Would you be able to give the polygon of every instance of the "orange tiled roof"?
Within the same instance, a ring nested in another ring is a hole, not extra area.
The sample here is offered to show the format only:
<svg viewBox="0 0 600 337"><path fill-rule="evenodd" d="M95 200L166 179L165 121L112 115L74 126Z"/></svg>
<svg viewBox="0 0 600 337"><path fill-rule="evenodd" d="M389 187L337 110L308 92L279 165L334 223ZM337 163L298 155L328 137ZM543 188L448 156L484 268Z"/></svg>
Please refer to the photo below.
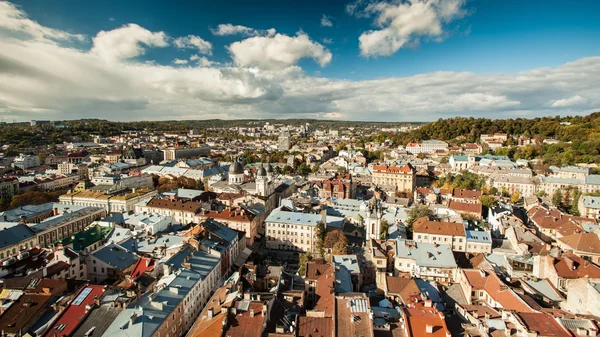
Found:
<svg viewBox="0 0 600 337"><path fill-rule="evenodd" d="M416 220L413 224L413 231L416 233L422 233L440 235L466 236L464 225L460 223L455 223L440 221L431 221L426 218L428 217L424 217Z"/></svg>
<svg viewBox="0 0 600 337"><path fill-rule="evenodd" d="M574 250L598 254L600 254L600 240L597 234L593 233L576 233L558 239L570 247Z"/></svg>
<svg viewBox="0 0 600 337"><path fill-rule="evenodd" d="M454 202L453 200L449 202L449 208L460 212L467 212L471 213L482 214L482 205L478 203L467 203L455 201Z"/></svg>
<svg viewBox="0 0 600 337"><path fill-rule="evenodd" d="M572 335L569 331L556 321L553 317L548 314L544 313L537 313L531 312L529 313L518 313L518 315L521 320L528 329L528 330L536 332L539 336L550 337L571 337Z"/></svg>
<svg viewBox="0 0 600 337"><path fill-rule="evenodd" d="M515 293L505 284L500 279L495 273L481 270L463 269L463 271L469 284L476 290L485 290L494 301L499 303L504 309L522 312L533 312L533 310Z"/></svg>
<svg viewBox="0 0 600 337"><path fill-rule="evenodd" d="M570 279L589 277L590 278L600 278L600 267L596 266L595 264L591 263L572 253L567 253L559 257L554 259L554 266L559 277Z"/></svg>
<svg viewBox="0 0 600 337"><path fill-rule="evenodd" d="M404 166L382 165L377 165L373 166L373 171L379 172L392 173L405 173L403 174L415 173L415 171L414 167L410 164L405 164Z"/></svg>

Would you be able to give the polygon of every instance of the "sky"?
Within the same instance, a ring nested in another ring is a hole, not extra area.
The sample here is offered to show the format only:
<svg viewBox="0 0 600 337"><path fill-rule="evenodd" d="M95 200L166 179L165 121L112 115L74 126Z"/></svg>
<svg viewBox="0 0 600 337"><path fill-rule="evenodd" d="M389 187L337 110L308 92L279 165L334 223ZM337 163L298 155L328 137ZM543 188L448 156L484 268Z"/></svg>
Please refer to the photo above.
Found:
<svg viewBox="0 0 600 337"><path fill-rule="evenodd" d="M427 121L456 116L507 118L587 114L600 109L600 0L432 0L266 1L44 0L0 1L0 121L52 120L90 118L127 121L132 120L275 118L309 118L341 120L396 121Z"/></svg>

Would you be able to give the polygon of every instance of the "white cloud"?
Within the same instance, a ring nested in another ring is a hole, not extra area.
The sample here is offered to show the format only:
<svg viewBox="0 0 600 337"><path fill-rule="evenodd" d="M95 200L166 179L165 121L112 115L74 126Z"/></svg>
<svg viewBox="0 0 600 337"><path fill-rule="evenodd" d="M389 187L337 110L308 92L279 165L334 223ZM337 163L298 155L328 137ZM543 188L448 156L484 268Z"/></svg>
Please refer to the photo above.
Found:
<svg viewBox="0 0 600 337"><path fill-rule="evenodd" d="M298 32L296 36L288 36L279 33L273 36L257 36L233 43L228 48L235 64L242 67L255 66L264 69L280 69L295 65L302 58L311 58L322 67L331 62L332 54L324 46L312 40L304 32Z"/></svg>
<svg viewBox="0 0 600 337"><path fill-rule="evenodd" d="M329 44L333 43L333 39L331 38L323 38L322 41L323 43L328 44Z"/></svg>
<svg viewBox="0 0 600 337"><path fill-rule="evenodd" d="M333 25L331 18L324 14L323 14L321 18L321 22L320 23L322 27L332 27Z"/></svg>
<svg viewBox="0 0 600 337"><path fill-rule="evenodd" d="M64 45L30 34L13 37L0 36L0 115L8 120L95 118L126 120L229 118L334 118L350 120L424 121L458 115L500 118L589 113L600 105L597 89L600 85L600 57L583 58L554 68L540 68L517 73L479 75L467 72L434 72L405 77L394 77L355 81L311 76L295 65L300 57L311 57L324 64L329 63L326 50L311 51L315 43L302 34L292 37L278 34L272 37L254 37L259 40L246 45L248 39L240 42L239 53L248 52L251 57L244 59L234 58L235 65L221 65L199 55L192 56L188 62L198 66L181 66L129 59L133 55L143 53L131 46L165 44L152 32L141 34L145 29L139 27L135 36L144 35L145 39L108 39L115 43L104 43L103 47L112 46L112 62L101 62L107 51L93 52L74 48L69 41ZM265 67L256 55L260 55L275 67Z"/></svg>
<svg viewBox="0 0 600 337"><path fill-rule="evenodd" d="M115 21L114 17L109 17L109 21Z"/></svg>
<svg viewBox="0 0 600 337"><path fill-rule="evenodd" d="M367 3L363 1L355 2L345 8L349 13L360 16L374 17L374 24L379 28L362 33L359 38L359 44L361 55L368 57L373 56L390 56L401 48L418 43L425 38L439 40L443 38L445 33L444 27L451 22L465 15L464 5L466 0L414 0L405 2L392 3L384 2L375 2Z"/></svg>
<svg viewBox="0 0 600 337"><path fill-rule="evenodd" d="M587 103L587 99L579 95L576 95L569 98L563 99L555 100L551 102L552 107L568 107L579 106L584 104Z"/></svg>
<svg viewBox="0 0 600 337"><path fill-rule="evenodd" d="M5 30L14 33L24 33L36 39L70 40L68 39L80 40L84 40L86 36L79 34L74 34L42 26L36 22L29 19L24 11L12 3L5 1L0 1L0 31Z"/></svg>
<svg viewBox="0 0 600 337"><path fill-rule="evenodd" d="M168 46L167 37L164 32L152 32L136 24L129 24L116 29L108 31L100 31L93 39L93 46L90 53L95 54L108 61L112 61L132 58L141 55L145 53L144 45L148 47L164 47Z"/></svg>
<svg viewBox="0 0 600 337"><path fill-rule="evenodd" d="M176 38L174 41L174 43L177 47L182 49L186 48L191 49L197 49L199 53L203 54L212 55L212 44L198 36L192 35L187 35L189 36Z"/></svg>
<svg viewBox="0 0 600 337"><path fill-rule="evenodd" d="M172 62L173 64L180 65L188 64L188 60L181 59L175 58Z"/></svg>
<svg viewBox="0 0 600 337"><path fill-rule="evenodd" d="M276 31L274 28L269 29L265 30L259 30L252 28L240 25L234 25L229 23L227 24L219 24L216 29L211 28L211 32L215 35L220 36L239 35L250 36L257 36L262 35L271 36L275 35Z"/></svg>
<svg viewBox="0 0 600 337"><path fill-rule="evenodd" d="M216 66L221 65L219 64L221 63L213 61L207 59L209 58L203 56L197 55L192 55L189 60L195 62L198 66L203 67L207 67Z"/></svg>

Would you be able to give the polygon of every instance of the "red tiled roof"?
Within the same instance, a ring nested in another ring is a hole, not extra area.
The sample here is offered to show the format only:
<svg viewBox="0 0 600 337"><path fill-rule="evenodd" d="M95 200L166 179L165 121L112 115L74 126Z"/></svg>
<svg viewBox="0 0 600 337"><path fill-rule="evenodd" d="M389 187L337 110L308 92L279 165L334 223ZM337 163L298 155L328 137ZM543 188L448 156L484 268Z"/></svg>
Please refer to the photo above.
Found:
<svg viewBox="0 0 600 337"><path fill-rule="evenodd" d="M578 223L575 217L569 215L565 215L558 210L554 209L550 210L540 206L535 206L528 211L528 215L532 222L534 222L538 227L546 229L552 229L562 234L563 236L582 232L582 228Z"/></svg>
<svg viewBox="0 0 600 337"><path fill-rule="evenodd" d="M554 266L557 273L559 277L569 279L581 278L588 277L593 279L596 278L600 278L600 267L596 266L595 264L591 263L572 253L567 253L558 258L554 258Z"/></svg>
<svg viewBox="0 0 600 337"><path fill-rule="evenodd" d="M482 192L479 190L458 189L455 189L454 188L452 197L459 198L474 199L478 199L482 196Z"/></svg>
<svg viewBox="0 0 600 337"><path fill-rule="evenodd" d="M313 317L299 316L298 318L297 337L333 337L333 319L330 317Z"/></svg>
<svg viewBox="0 0 600 337"><path fill-rule="evenodd" d="M402 299L404 303L409 303L411 297L420 296L421 293L414 279L405 277L386 276L388 294L395 294L399 295Z"/></svg>
<svg viewBox="0 0 600 337"><path fill-rule="evenodd" d="M251 302L248 311L240 313L232 317L228 318L228 322L227 327L224 332L224 336L247 337L260 337L262 333L262 329L261 328L266 319L266 315L262 315L263 304L260 302ZM254 315L252 318L249 310L253 310Z"/></svg>
<svg viewBox="0 0 600 337"><path fill-rule="evenodd" d="M450 333L446 325L445 319L443 314L439 312L433 307L427 307L420 305L415 307L411 307L403 309L406 317L406 321L405 323L407 327L406 331L408 337L420 337L424 336L439 337L447 337ZM428 333L426 332L427 326L432 326L432 332Z"/></svg>
<svg viewBox="0 0 600 337"><path fill-rule="evenodd" d="M407 174L416 172L415 171L415 169L410 164L406 164L403 166L395 166L381 165L377 165L373 166L373 171L389 173L402 173Z"/></svg>
<svg viewBox="0 0 600 337"><path fill-rule="evenodd" d="M600 240L596 233L577 233L557 239L570 247L574 250L591 253L600 254Z"/></svg>
<svg viewBox="0 0 600 337"><path fill-rule="evenodd" d="M504 309L522 312L532 312L533 310L515 293L505 284L500 279L495 273L481 270L463 269L463 272L468 282L475 290L485 290L494 301L499 303Z"/></svg>
<svg viewBox="0 0 600 337"><path fill-rule="evenodd" d="M132 269L130 273L130 276L133 281L146 272L152 271L154 269L155 265L155 260L149 258L141 257L140 257Z"/></svg>
<svg viewBox="0 0 600 337"><path fill-rule="evenodd" d="M56 321L45 331L44 337L61 336L70 336L89 313L91 311L86 307L94 305L96 297L100 298L104 292L104 286L94 285L88 285L80 290L75 298L71 302ZM90 292L84 297L85 293Z"/></svg>
<svg viewBox="0 0 600 337"><path fill-rule="evenodd" d="M422 233L440 235L462 236L466 236L464 225L460 223L455 223L440 221L431 221L426 218L428 217L423 217L416 220L413 224L413 229L414 233Z"/></svg>
<svg viewBox="0 0 600 337"><path fill-rule="evenodd" d="M519 318L520 318L527 328L528 330L536 332L539 336L550 337L570 337L573 335L560 324L551 316L545 313L536 313L532 312L530 313L518 313Z"/></svg>
<svg viewBox="0 0 600 337"><path fill-rule="evenodd" d="M467 203L455 201L451 200L449 203L449 208L459 212L464 212L475 213L481 215L482 213L482 205L478 203Z"/></svg>

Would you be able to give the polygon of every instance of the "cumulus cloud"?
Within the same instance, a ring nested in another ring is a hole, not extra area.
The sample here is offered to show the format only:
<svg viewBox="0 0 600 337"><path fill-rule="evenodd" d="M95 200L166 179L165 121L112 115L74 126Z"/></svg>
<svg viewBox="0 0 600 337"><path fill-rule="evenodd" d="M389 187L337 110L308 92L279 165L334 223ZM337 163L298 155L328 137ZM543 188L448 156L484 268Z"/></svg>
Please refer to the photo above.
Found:
<svg viewBox="0 0 600 337"><path fill-rule="evenodd" d="M105 60L111 61L132 58L144 54L145 50L144 46L151 47L164 47L168 46L167 37L164 32L152 32L136 24L130 24L108 31L100 31L93 39L93 46L90 52L99 56Z"/></svg>
<svg viewBox="0 0 600 337"><path fill-rule="evenodd" d="M175 58L172 62L173 64L180 65L188 64L188 60L181 59Z"/></svg>
<svg viewBox="0 0 600 337"><path fill-rule="evenodd" d="M324 14L323 14L321 18L321 19L320 23L322 27L332 27L333 25L333 21L332 23L331 18Z"/></svg>
<svg viewBox="0 0 600 337"><path fill-rule="evenodd" d="M326 38L328 37L324 38L323 37L322 42L325 44L329 44L333 43L333 39L331 38Z"/></svg>
<svg viewBox="0 0 600 337"><path fill-rule="evenodd" d="M70 42L61 44L43 37L26 34L19 37L0 37L0 116L9 119L69 119L87 117L121 120L232 118L293 118L312 117L351 120L422 121L458 115L508 118L547 115L588 113L600 106L597 89L600 85L600 57L584 58L552 68L542 68L516 73L478 75L467 72L434 72L405 77L394 77L355 81L307 75L296 63L300 57L315 58L319 64L327 64L327 51L307 51L315 43L302 34L295 36L252 37L260 40L235 52L248 51L279 65L275 67L264 67L257 56L237 60L231 65L218 64L200 55L193 56L187 61L195 66L182 66L131 59L131 55L138 55L143 52L131 47L163 45L162 40L149 31L144 39L124 40L125 48L119 43L107 44L128 51L116 53L111 62L102 62L105 53L75 48ZM115 36L114 31L106 31L102 35Z"/></svg>
<svg viewBox="0 0 600 337"><path fill-rule="evenodd" d="M233 43L228 48L235 64L243 67L254 66L263 69L282 69L297 64L301 58L311 58L322 67L326 66L332 60L332 53L322 45L310 39L308 35L302 32L298 32L296 36L290 36L279 33L273 36L257 36Z"/></svg>
<svg viewBox="0 0 600 337"><path fill-rule="evenodd" d="M348 12L356 16L374 17L374 25L379 28L362 33L359 38L359 44L361 55L366 57L377 56L387 56L391 55L400 49L407 46L417 44L424 38L439 40L444 37L446 26L453 21L462 17L466 14L464 6L466 0L414 0L403 2L367 2L360 0L345 7Z"/></svg>
<svg viewBox="0 0 600 337"><path fill-rule="evenodd" d="M579 95L576 95L569 98L556 100L552 101L551 105L554 107L569 107L582 105L586 103L587 103L587 99Z"/></svg>
<svg viewBox="0 0 600 337"><path fill-rule="evenodd" d="M207 58L208 57L197 55L192 55L189 60L195 62L198 66L203 67L208 67L220 65L220 63L218 62L212 61Z"/></svg>
<svg viewBox="0 0 600 337"><path fill-rule="evenodd" d="M240 25L234 25L229 23L227 24L219 24L216 29L212 28L211 27L211 31L214 35L221 36L235 35L254 36L261 35L272 36L277 32L273 28L265 30L259 30L252 28Z"/></svg>
<svg viewBox="0 0 600 337"><path fill-rule="evenodd" d="M16 33L26 34L36 39L43 39L66 40L72 39L77 40L84 40L86 36L79 34L72 34L67 32L54 29L43 26L28 18L25 12L15 5L6 1L0 1L0 31L5 30L9 32Z"/></svg>
<svg viewBox="0 0 600 337"><path fill-rule="evenodd" d="M197 49L199 53L203 54L212 55L212 44L198 36L192 35L187 35L189 36L176 38L173 42L174 42L175 46L181 49Z"/></svg>

